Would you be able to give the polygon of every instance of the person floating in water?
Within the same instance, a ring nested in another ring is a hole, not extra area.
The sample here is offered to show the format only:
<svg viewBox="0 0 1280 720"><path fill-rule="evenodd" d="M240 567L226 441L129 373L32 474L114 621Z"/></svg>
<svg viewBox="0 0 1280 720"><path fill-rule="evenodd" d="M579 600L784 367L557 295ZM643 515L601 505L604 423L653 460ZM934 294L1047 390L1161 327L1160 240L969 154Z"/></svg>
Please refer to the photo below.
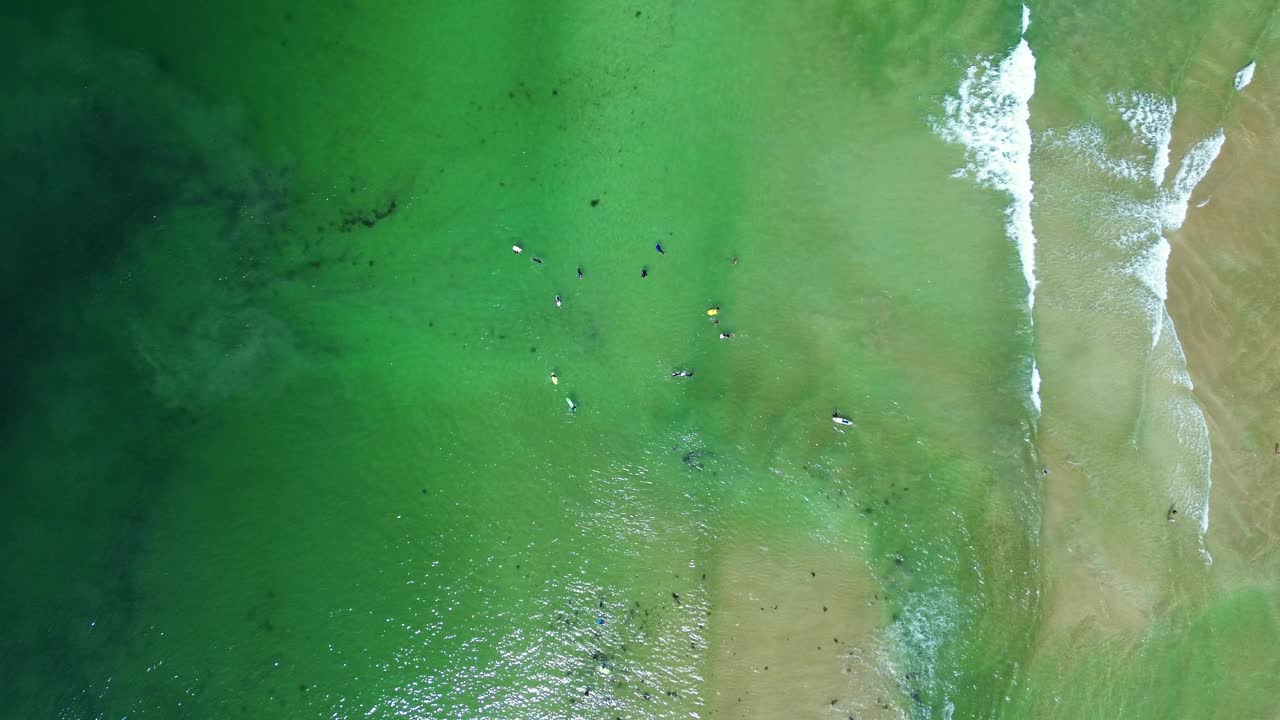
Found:
<svg viewBox="0 0 1280 720"><path fill-rule="evenodd" d="M648 274L647 267L642 267L642 269L640 275L642 278L646 278Z"/></svg>
<svg viewBox="0 0 1280 720"><path fill-rule="evenodd" d="M583 271L580 266L577 269L577 276L579 280L582 280L584 277Z"/></svg>
<svg viewBox="0 0 1280 720"><path fill-rule="evenodd" d="M665 255L665 252L660 242L655 245L655 250L661 254Z"/></svg>
<svg viewBox="0 0 1280 720"><path fill-rule="evenodd" d="M680 370L672 372L671 377L692 377L694 373L692 370Z"/></svg>
<svg viewBox="0 0 1280 720"><path fill-rule="evenodd" d="M732 339L735 335L732 333L720 333L719 338L723 340L726 339Z"/></svg>
<svg viewBox="0 0 1280 720"><path fill-rule="evenodd" d="M562 305L562 300L561 296L557 294L555 297L555 303L557 307L561 307Z"/></svg>

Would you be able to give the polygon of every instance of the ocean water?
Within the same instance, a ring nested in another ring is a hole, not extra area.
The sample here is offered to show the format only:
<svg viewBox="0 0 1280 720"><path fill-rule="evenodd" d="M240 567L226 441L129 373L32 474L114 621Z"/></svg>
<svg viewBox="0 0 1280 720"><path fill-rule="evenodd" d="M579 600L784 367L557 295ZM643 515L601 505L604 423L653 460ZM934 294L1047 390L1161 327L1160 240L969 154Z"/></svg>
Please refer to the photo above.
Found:
<svg viewBox="0 0 1280 720"><path fill-rule="evenodd" d="M0 717L29 718L1102 718L1275 718L1280 639L1280 566L1263 561L1275 520L1244 515L1276 497L1244 497L1238 452L1214 454L1230 415L1264 436L1259 401L1196 375L1203 319L1176 304L1178 244L1215 234L1211 202L1245 164L1233 147L1274 147L1252 113L1276 106L1276 5L1250 1L1133 4L969 2L659 3L270 3L33 5L2 10L6 246L3 447ZM1269 296L1262 281L1221 302L1223 316L1252 324ZM1261 200L1245 222L1262 256L1278 247Z"/></svg>

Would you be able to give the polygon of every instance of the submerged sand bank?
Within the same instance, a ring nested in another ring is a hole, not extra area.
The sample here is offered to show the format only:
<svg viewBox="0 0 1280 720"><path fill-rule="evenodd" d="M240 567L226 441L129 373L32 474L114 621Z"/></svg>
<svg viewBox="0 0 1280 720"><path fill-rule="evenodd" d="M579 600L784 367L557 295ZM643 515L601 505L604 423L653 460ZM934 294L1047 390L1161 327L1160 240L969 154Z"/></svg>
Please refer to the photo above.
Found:
<svg viewBox="0 0 1280 720"><path fill-rule="evenodd" d="M907 717L899 705L901 692L887 671L885 644L888 621L879 586L866 567L857 548L843 543L838 546L811 542L759 545L744 542L725 548L720 569L721 582L714 590L715 621L711 625L710 686L715 690L708 702L711 718L837 717L878 718Z"/></svg>

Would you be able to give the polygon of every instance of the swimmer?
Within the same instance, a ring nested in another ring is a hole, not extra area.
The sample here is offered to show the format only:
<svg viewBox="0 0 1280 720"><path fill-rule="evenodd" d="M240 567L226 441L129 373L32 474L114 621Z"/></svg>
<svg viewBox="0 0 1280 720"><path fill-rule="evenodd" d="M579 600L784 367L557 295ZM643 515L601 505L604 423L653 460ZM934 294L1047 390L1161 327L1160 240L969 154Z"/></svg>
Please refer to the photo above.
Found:
<svg viewBox="0 0 1280 720"><path fill-rule="evenodd" d="M542 259L537 257L533 257L532 259L534 263L540 264L544 264Z"/></svg>
<svg viewBox="0 0 1280 720"><path fill-rule="evenodd" d="M679 370L671 373L671 377L693 377L693 370Z"/></svg>
<svg viewBox="0 0 1280 720"><path fill-rule="evenodd" d="M640 275L642 278L646 278L648 274L647 268L642 268Z"/></svg>
<svg viewBox="0 0 1280 720"><path fill-rule="evenodd" d="M737 256L733 256L731 259L731 264L735 266L737 265L739 260Z"/></svg>
<svg viewBox="0 0 1280 720"><path fill-rule="evenodd" d="M660 243L655 244L655 250L661 254L665 255L665 252Z"/></svg>
<svg viewBox="0 0 1280 720"><path fill-rule="evenodd" d="M583 271L579 266L577 269L577 276L579 280L582 280L584 277Z"/></svg>
<svg viewBox="0 0 1280 720"><path fill-rule="evenodd" d="M553 385L558 385L558 374L554 371L550 373L550 379Z"/></svg>
<svg viewBox="0 0 1280 720"><path fill-rule="evenodd" d="M728 339L732 339L735 335L732 333L720 333L719 338L723 340Z"/></svg>
<svg viewBox="0 0 1280 720"><path fill-rule="evenodd" d="M845 426L852 426L854 425L853 421L847 418L842 416L837 411L832 414L832 421L837 424Z"/></svg>
<svg viewBox="0 0 1280 720"><path fill-rule="evenodd" d="M555 303L557 307L561 307L562 305L562 300L561 296L557 294L555 297Z"/></svg>
<svg viewBox="0 0 1280 720"><path fill-rule="evenodd" d="M1166 517L1169 522L1175 522L1176 518L1178 512L1175 506L1171 506L1167 512Z"/></svg>
<svg viewBox="0 0 1280 720"><path fill-rule="evenodd" d="M522 253L523 249L519 246L517 245L513 245L512 248L513 253L518 255Z"/></svg>

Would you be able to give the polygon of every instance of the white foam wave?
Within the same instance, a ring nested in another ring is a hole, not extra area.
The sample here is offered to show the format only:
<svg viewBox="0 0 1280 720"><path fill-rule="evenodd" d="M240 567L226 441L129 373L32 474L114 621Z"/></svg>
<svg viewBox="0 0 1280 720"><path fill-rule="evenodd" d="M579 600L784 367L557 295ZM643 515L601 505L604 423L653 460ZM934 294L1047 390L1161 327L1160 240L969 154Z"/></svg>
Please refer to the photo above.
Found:
<svg viewBox="0 0 1280 720"><path fill-rule="evenodd" d="M1162 230L1175 230L1181 227L1185 220L1191 196L1197 186L1207 174L1213 162L1218 157L1225 142L1225 133L1220 129L1214 134L1196 143L1184 157L1172 185L1162 193L1161 204L1164 210Z"/></svg>
<svg viewBox="0 0 1280 720"><path fill-rule="evenodd" d="M1212 557L1204 546L1204 537L1209 527L1209 502L1212 483L1211 471L1212 455L1209 429L1206 416L1192 393L1193 386L1188 370L1186 357L1168 312L1164 309L1165 323L1169 328L1165 344L1157 358L1166 368L1165 378L1170 384L1171 394L1167 402L1168 416L1172 426L1171 430L1179 445L1186 449L1188 461L1177 464L1169 475L1170 483L1169 492L1182 510L1182 515L1195 518L1199 525L1200 551L1207 562L1212 563Z"/></svg>
<svg viewBox="0 0 1280 720"><path fill-rule="evenodd" d="M1033 197L1030 167L1031 140L1029 102L1035 87L1035 57L1026 41L1022 40L1007 57L997 62L994 57L980 57L968 68L956 94L944 99L944 117L931 123L933 130L944 140L966 147L967 164L959 174L975 179L979 184L1008 193L1013 201L1006 211L1006 230L1017 246L1028 288L1028 306L1033 307L1036 282L1034 271L1035 238L1032 230L1030 210Z"/></svg>
<svg viewBox="0 0 1280 720"><path fill-rule="evenodd" d="M890 636L897 650L896 657L889 660L886 664L902 686L925 686L941 692L945 703L950 703L950 678L938 672L937 661L948 639L972 620L972 612L965 608L948 592L939 588L932 588L922 592L909 594L895 623L891 626ZM921 707L924 718L932 717L931 711L926 707Z"/></svg>
<svg viewBox="0 0 1280 720"><path fill-rule="evenodd" d="M1033 356L1031 367L1031 401L1038 415L1042 410L1040 392L1041 378L1036 361Z"/></svg>
<svg viewBox="0 0 1280 720"><path fill-rule="evenodd" d="M1155 184L1155 193L1150 199L1136 200L1125 192L1098 206L1108 208L1106 223L1114 226L1117 245L1135 252L1122 268L1152 293L1146 304L1151 323L1152 348L1159 342L1164 323L1163 307L1168 296L1166 275L1171 248L1164 234L1178 229L1184 224L1193 193L1208 172L1224 145L1225 135L1221 129L1193 145L1183 157L1171 182L1155 182L1157 175L1164 176L1165 170L1157 170L1168 161L1168 145L1176 104L1170 100L1160 100L1140 93L1108 96L1129 125L1137 141L1153 150L1145 169L1133 160L1118 160L1107 154L1100 128L1088 126L1050 135L1050 146L1071 149L1078 159L1112 175L1136 182L1149 181ZM1117 168L1133 169L1122 173L1116 172Z"/></svg>
<svg viewBox="0 0 1280 720"><path fill-rule="evenodd" d="M1030 163L1032 145L1029 102L1034 93L1036 77L1036 58L1024 37L1006 57L979 56L968 69L955 94L943 100L943 117L930 120L933 131L946 141L962 145L966 151L966 165L956 175L972 178L981 185L1007 193L1012 200L1005 210L1005 230L1017 249L1027 291L1026 301L1029 317L1034 308L1037 280L1035 272L1035 237L1030 208L1034 199ZM1031 403L1039 412L1038 377L1038 372L1034 376ZM1030 24L1030 11L1023 5L1023 32Z"/></svg>
<svg viewBox="0 0 1280 720"><path fill-rule="evenodd" d="M1022 8L1021 33L1024 37L1031 24L1031 15L1029 7L1023 3Z"/></svg>
<svg viewBox="0 0 1280 720"><path fill-rule="evenodd" d="M1115 157L1107 152L1105 136L1097 125L1085 125L1068 128L1064 131L1050 129L1043 132L1039 139L1041 144L1048 148L1069 151L1081 159L1087 168L1099 170L1108 175L1118 179L1134 181L1140 180L1148 171L1141 168L1140 163L1131 158Z"/></svg>
<svg viewBox="0 0 1280 720"><path fill-rule="evenodd" d="M1167 268L1172 246L1164 237L1157 235L1145 250L1130 261L1124 268L1125 272L1134 277L1151 292L1145 303L1147 311L1152 320L1151 332L1152 336L1151 347L1154 348L1159 341L1163 331L1163 307L1168 295L1167 284Z"/></svg>
<svg viewBox="0 0 1280 720"><path fill-rule="evenodd" d="M1256 67L1256 61L1251 61L1250 63L1237 72L1234 78L1234 88L1238 91L1250 84L1253 78Z"/></svg>
<svg viewBox="0 0 1280 720"><path fill-rule="evenodd" d="M1108 95L1108 103L1117 110L1130 129L1135 139L1154 154L1149 169L1149 177L1154 185L1159 186L1163 184L1170 161L1173 119L1176 113L1176 101L1171 98L1164 98L1148 93L1113 93Z"/></svg>
<svg viewBox="0 0 1280 720"><path fill-rule="evenodd" d="M1079 162L1133 184L1132 188L1109 194L1095 205L1095 224L1129 255L1120 269L1148 290L1141 302L1151 320L1151 378L1165 383L1158 391L1162 409L1152 417L1181 449L1163 469L1171 498L1186 517L1196 518L1199 524L1201 551L1207 562L1213 561L1203 543L1208 528L1211 452L1207 420L1194 395L1186 358L1165 304L1168 298L1167 271L1172 247L1165 234L1183 227L1195 190L1208 173L1226 141L1221 129L1195 143L1183 156L1171 181L1167 179L1176 102L1145 93L1112 93L1107 100L1129 127L1133 141L1145 151L1135 156L1115 155L1097 125L1073 128L1065 132L1046 133L1046 146L1068 150Z"/></svg>

